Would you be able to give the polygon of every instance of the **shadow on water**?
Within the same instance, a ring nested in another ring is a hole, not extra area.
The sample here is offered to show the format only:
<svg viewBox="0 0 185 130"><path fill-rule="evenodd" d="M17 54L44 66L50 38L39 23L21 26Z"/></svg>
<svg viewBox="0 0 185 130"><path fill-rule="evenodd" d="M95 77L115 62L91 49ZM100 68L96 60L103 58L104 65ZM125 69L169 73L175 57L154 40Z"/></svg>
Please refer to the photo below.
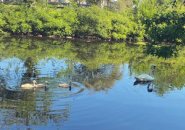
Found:
<svg viewBox="0 0 185 130"><path fill-rule="evenodd" d="M176 46L172 45L174 46L167 46L161 45L163 46L152 45L150 44L146 46L146 53L149 54L156 56L165 58L169 58L175 56L177 56L177 50Z"/></svg>

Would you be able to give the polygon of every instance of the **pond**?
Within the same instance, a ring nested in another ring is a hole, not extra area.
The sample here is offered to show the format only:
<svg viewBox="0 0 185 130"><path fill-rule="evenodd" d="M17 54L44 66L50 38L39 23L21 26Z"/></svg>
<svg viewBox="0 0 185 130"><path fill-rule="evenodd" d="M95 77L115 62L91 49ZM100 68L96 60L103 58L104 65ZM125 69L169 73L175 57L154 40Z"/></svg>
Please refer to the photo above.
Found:
<svg viewBox="0 0 185 130"><path fill-rule="evenodd" d="M48 130L60 129L65 130L120 130L118 129L134 130L179 129L185 129L184 123L185 115L185 48L182 46L158 46L146 45L148 46L131 45L123 43L85 43L78 41L67 41L21 38L7 37L5 38L0 38L0 123L0 129L23 130L21 129ZM32 83L33 79L40 83L49 82L46 88L23 90L20 86L25 83ZM149 74L155 78L154 82L146 83L136 83L134 77L141 74ZM60 82L73 83L71 89L58 87ZM151 72L151 66L156 66L155 70Z"/></svg>

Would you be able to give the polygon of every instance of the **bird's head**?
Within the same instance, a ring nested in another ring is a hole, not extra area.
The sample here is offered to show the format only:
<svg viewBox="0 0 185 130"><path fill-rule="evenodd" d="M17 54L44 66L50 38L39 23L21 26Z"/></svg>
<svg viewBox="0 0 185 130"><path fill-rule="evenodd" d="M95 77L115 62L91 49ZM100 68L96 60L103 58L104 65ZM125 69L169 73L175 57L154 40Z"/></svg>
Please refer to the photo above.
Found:
<svg viewBox="0 0 185 130"><path fill-rule="evenodd" d="M35 80L33 80L33 84L37 84L37 81Z"/></svg>

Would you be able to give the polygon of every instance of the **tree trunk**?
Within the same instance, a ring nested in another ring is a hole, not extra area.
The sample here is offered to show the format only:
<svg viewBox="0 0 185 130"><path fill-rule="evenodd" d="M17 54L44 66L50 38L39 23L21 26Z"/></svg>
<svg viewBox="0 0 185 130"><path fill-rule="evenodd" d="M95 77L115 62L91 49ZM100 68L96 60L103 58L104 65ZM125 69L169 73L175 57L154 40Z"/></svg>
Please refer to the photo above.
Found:
<svg viewBox="0 0 185 130"><path fill-rule="evenodd" d="M105 0L100 0L100 7L103 8L104 8L105 4Z"/></svg>

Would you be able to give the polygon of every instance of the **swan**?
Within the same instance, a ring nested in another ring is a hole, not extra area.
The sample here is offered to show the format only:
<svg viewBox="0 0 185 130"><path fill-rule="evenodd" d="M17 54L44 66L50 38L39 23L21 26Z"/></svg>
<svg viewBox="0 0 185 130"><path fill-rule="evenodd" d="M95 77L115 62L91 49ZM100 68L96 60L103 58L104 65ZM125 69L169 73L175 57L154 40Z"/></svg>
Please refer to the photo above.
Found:
<svg viewBox="0 0 185 130"><path fill-rule="evenodd" d="M72 82L70 80L69 84L65 83L59 83L59 85L58 86L62 88L68 88L70 92L72 88L72 86L71 88Z"/></svg>
<svg viewBox="0 0 185 130"><path fill-rule="evenodd" d="M45 81L45 84L41 84L40 82L38 85L36 81L36 88L46 88L48 84L48 81Z"/></svg>
<svg viewBox="0 0 185 130"><path fill-rule="evenodd" d="M135 76L136 81L139 82L152 82L155 78L151 76L148 74L140 74L142 75ZM151 73L154 73L154 71L156 68L155 64L154 66L153 64L151 67Z"/></svg>
<svg viewBox="0 0 185 130"><path fill-rule="evenodd" d="M69 84L65 83L59 83L59 85L57 86L64 88L70 88L71 86L71 81Z"/></svg>
<svg viewBox="0 0 185 130"><path fill-rule="evenodd" d="M40 88L46 88L48 83L48 82L46 81L45 80L46 84L37 84L37 81L35 80L33 80L33 83L29 83L23 84L21 86L22 89L27 89Z"/></svg>
<svg viewBox="0 0 185 130"><path fill-rule="evenodd" d="M36 86L36 82L37 81L33 80L33 83L29 83L23 84L21 86L22 89L31 89L35 87Z"/></svg>
<svg viewBox="0 0 185 130"><path fill-rule="evenodd" d="M139 82L150 82L154 80L154 77L151 76L147 74L142 74L138 76L135 76L136 81Z"/></svg>

